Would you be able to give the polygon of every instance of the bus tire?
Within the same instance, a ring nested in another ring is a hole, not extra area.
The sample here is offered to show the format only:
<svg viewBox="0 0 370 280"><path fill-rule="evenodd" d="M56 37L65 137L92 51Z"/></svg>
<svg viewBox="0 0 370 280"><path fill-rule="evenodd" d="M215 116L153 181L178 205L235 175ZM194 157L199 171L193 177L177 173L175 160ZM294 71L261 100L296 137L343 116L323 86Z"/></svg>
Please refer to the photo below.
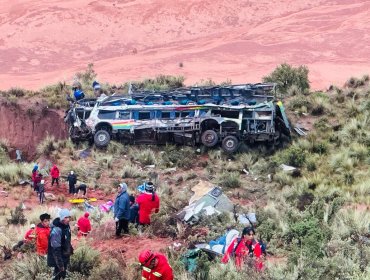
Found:
<svg viewBox="0 0 370 280"><path fill-rule="evenodd" d="M201 136L201 141L204 146L209 147L214 147L218 142L219 138L217 134L214 130L207 130L203 132Z"/></svg>
<svg viewBox="0 0 370 280"><path fill-rule="evenodd" d="M97 147L100 148L108 146L109 143L111 139L111 137L108 131L106 130L99 130L95 133L94 138L94 142Z"/></svg>
<svg viewBox="0 0 370 280"><path fill-rule="evenodd" d="M222 142L222 149L227 153L233 153L237 151L239 147L239 139L238 141L237 137L233 136L230 135L225 137Z"/></svg>

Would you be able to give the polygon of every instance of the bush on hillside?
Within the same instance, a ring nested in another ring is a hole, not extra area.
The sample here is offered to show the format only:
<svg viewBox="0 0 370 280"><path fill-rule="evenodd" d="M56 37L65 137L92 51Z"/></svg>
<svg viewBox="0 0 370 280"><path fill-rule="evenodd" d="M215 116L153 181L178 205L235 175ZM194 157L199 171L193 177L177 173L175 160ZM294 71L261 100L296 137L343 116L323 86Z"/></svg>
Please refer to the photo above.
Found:
<svg viewBox="0 0 370 280"><path fill-rule="evenodd" d="M279 93L286 94L289 88L293 86L293 85L297 88L302 92L306 92L309 88L309 81L308 77L309 69L305 66L302 65L298 67L294 67L286 63L280 65L269 75L264 77L263 80L265 82L272 82L277 83L277 89Z"/></svg>
<svg viewBox="0 0 370 280"><path fill-rule="evenodd" d="M92 271L90 276L87 280L97 280L106 279L108 276L110 280L125 280L129 278L125 277L124 272L117 262L113 260L109 260L109 261L104 262L99 266L95 267Z"/></svg>
<svg viewBox="0 0 370 280"><path fill-rule="evenodd" d="M17 224L24 225L27 221L27 220L25 216L22 208L22 204L21 204L15 208L16 209L10 211L11 218L6 220L8 224L19 225Z"/></svg>
<svg viewBox="0 0 370 280"><path fill-rule="evenodd" d="M134 88L138 90L168 90L177 88L184 87L184 83L185 79L183 76L182 76L159 75L153 79L145 79L142 81L135 81L131 83ZM127 83L124 87L128 87Z"/></svg>
<svg viewBox="0 0 370 280"><path fill-rule="evenodd" d="M218 176L217 180L220 186L226 188L239 188L241 185L240 174L237 172L229 172L225 171L227 172L223 172Z"/></svg>
<svg viewBox="0 0 370 280"><path fill-rule="evenodd" d="M100 260L100 252L86 245L82 245L75 250L73 255L72 256L70 261L69 270L72 272L78 272L82 274L82 275L89 276L91 273L92 269L99 265L101 261Z"/></svg>

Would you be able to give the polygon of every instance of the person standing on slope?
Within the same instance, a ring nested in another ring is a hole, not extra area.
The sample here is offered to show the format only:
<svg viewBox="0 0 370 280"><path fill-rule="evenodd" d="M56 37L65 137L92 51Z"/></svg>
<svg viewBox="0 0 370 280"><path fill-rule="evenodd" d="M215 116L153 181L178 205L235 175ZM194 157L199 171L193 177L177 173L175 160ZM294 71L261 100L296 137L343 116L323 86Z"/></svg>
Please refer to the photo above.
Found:
<svg viewBox="0 0 370 280"><path fill-rule="evenodd" d="M130 212L130 203L129 196L127 192L127 184L125 183L120 183L118 189L118 194L115 201L114 206L114 217L116 224L116 238L120 238L122 230L123 230L125 235L129 233L129 229L128 224L129 226Z"/></svg>
<svg viewBox="0 0 370 280"><path fill-rule="evenodd" d="M47 263L49 267L54 267L54 280L64 279L66 276L66 272L70 261L70 257L73 253L73 249L71 243L71 232L69 224L71 215L69 209L62 209L59 214L59 218L57 218L53 221L49 239L48 244Z"/></svg>
<svg viewBox="0 0 370 280"><path fill-rule="evenodd" d="M57 185L58 188L59 186L59 179L60 173L58 167L54 164L51 169L50 172L51 178L52 176L52 181L51 186L55 185L54 184L55 181Z"/></svg>
<svg viewBox="0 0 370 280"><path fill-rule="evenodd" d="M48 250L48 241L50 234L50 220L51 218L49 214L45 213L41 215L40 216L40 220L41 222L37 225L36 230L36 246L37 254L40 256L44 256L47 254Z"/></svg>
<svg viewBox="0 0 370 280"><path fill-rule="evenodd" d="M142 266L142 280L172 280L174 279L172 267L169 264L167 259L165 255L159 253L155 253L150 250L143 250L139 255L139 261Z"/></svg>
<svg viewBox="0 0 370 280"><path fill-rule="evenodd" d="M139 207L139 221L140 225L150 225L151 221L151 215L153 212L158 213L159 211L160 204L160 200L158 196L155 192L154 186L152 182L149 182L145 184L145 191L138 196L136 201Z"/></svg>
<svg viewBox="0 0 370 280"><path fill-rule="evenodd" d="M74 173L74 171L70 171L70 173L67 178L67 179L69 186L69 194L74 194L75 192L75 186L77 182L77 177Z"/></svg>

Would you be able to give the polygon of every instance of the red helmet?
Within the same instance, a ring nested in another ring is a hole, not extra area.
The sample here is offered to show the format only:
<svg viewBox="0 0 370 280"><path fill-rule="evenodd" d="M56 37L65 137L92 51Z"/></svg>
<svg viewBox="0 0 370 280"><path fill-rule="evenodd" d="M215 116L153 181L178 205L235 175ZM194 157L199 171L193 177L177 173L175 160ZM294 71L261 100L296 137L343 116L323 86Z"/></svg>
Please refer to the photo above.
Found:
<svg viewBox="0 0 370 280"><path fill-rule="evenodd" d="M150 250L146 250L142 251L139 255L139 262L143 265L145 266L147 264L155 257L154 253Z"/></svg>

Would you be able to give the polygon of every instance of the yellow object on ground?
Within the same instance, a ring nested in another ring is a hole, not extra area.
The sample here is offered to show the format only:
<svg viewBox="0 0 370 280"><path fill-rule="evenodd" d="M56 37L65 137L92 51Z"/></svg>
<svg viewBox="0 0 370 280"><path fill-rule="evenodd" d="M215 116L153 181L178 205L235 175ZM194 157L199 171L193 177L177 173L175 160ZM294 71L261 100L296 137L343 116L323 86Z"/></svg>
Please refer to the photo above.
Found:
<svg viewBox="0 0 370 280"><path fill-rule="evenodd" d="M75 199L70 199L69 202L72 203L81 203L85 202L86 199L88 202L93 202L97 201L97 198L87 198L89 199L79 198L73 198Z"/></svg>

